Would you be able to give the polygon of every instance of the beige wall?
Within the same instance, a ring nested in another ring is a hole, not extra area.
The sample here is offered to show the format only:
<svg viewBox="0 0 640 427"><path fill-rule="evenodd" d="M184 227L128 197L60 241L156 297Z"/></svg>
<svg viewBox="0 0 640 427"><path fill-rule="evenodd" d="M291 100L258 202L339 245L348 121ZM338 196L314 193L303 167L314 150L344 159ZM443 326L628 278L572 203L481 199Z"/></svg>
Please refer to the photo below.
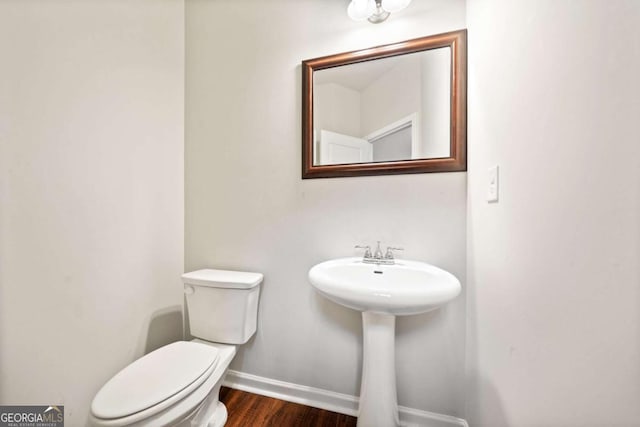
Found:
<svg viewBox="0 0 640 427"><path fill-rule="evenodd" d="M362 91L361 102L361 125L362 137L415 113L420 114L422 107L421 92L421 67L419 55L410 55L405 57L368 86Z"/></svg>
<svg viewBox="0 0 640 427"><path fill-rule="evenodd" d="M186 118L186 265L189 270L206 266L259 271L265 274L257 335L241 349L232 365L233 369L274 379L358 395L361 351L361 322L359 313L337 306L314 293L307 279L308 268L320 261L335 257L355 255L354 244L381 241L406 247L404 257L428 261L452 271L465 282L466 173L448 173L377 177L301 180L301 60L389 43L465 27L465 1L416 1L403 13L396 14L385 24L354 23L346 15L346 2L321 0L223 1L188 0L187 5ZM443 310L397 320L397 365L400 405L459 416L463 413L465 299L463 295Z"/></svg>
<svg viewBox="0 0 640 427"><path fill-rule="evenodd" d="M92 397L106 380L145 351L180 336L181 274L183 267L183 186L184 4L179 0L21 1L0 1L0 163L0 404L64 404L67 426L84 426Z"/></svg>
<svg viewBox="0 0 640 427"><path fill-rule="evenodd" d="M319 138L320 130L326 130L356 137L361 137L360 126L360 92L335 83L326 83L314 85L314 130Z"/></svg>
<svg viewBox="0 0 640 427"><path fill-rule="evenodd" d="M637 42L640 2L635 0L539 1L472 0L468 2L469 49L469 143L468 302L467 355L469 372L467 417L473 427L637 426L640 419L640 176L637 122L640 115L640 48ZM500 203L488 205L485 199L488 180L487 168L500 164Z"/></svg>

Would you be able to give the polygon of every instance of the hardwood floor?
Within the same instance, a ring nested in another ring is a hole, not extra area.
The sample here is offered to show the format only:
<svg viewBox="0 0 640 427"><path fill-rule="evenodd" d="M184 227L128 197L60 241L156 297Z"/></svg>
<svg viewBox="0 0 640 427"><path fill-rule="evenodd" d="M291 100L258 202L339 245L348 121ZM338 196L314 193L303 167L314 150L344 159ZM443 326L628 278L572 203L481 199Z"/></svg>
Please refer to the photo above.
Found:
<svg viewBox="0 0 640 427"><path fill-rule="evenodd" d="M352 427L356 427L356 418L342 414L276 399L224 387L220 390L220 399L227 407L229 415L225 427Z"/></svg>

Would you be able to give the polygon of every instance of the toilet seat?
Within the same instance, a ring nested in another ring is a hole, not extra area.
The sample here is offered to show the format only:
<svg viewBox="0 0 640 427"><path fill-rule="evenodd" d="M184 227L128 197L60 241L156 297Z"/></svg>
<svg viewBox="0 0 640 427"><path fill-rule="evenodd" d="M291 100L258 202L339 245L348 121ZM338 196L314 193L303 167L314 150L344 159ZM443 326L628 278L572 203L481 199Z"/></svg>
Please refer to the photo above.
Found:
<svg viewBox="0 0 640 427"><path fill-rule="evenodd" d="M173 343L154 351L139 359L118 373L98 392L91 405L92 418L100 425L129 425L153 416L187 397L208 380L216 369L220 356L217 348L201 343L181 341Z"/></svg>

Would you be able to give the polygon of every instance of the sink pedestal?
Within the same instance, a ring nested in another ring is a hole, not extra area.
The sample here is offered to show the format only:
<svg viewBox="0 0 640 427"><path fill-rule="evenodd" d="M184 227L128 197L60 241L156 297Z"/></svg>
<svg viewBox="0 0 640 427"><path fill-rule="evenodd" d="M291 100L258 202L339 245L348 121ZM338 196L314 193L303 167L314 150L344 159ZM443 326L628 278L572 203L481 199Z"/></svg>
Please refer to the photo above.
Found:
<svg viewBox="0 0 640 427"><path fill-rule="evenodd" d="M367 311L362 311L363 323L363 365L357 427L395 427L400 425L399 421L396 388L395 359L395 316L391 314L386 314Z"/></svg>
<svg viewBox="0 0 640 427"><path fill-rule="evenodd" d="M395 316L420 314L433 310L452 300L460 293L461 285L455 276L437 267L423 262L396 259L394 264L371 264L359 258L350 257L326 261L316 265L309 270L309 281L320 294L339 304L363 312L363 366L357 427L398 427L399 421L396 388L395 359Z"/></svg>

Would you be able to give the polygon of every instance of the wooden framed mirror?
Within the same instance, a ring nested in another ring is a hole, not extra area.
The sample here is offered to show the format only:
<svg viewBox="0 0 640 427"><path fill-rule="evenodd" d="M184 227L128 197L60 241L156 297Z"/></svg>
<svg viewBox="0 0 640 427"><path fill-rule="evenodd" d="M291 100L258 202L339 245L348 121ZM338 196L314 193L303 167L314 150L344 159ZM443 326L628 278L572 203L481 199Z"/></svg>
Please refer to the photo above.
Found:
<svg viewBox="0 0 640 427"><path fill-rule="evenodd" d="M466 29L357 51L343 53L302 61L302 179L394 174L466 171Z"/></svg>

